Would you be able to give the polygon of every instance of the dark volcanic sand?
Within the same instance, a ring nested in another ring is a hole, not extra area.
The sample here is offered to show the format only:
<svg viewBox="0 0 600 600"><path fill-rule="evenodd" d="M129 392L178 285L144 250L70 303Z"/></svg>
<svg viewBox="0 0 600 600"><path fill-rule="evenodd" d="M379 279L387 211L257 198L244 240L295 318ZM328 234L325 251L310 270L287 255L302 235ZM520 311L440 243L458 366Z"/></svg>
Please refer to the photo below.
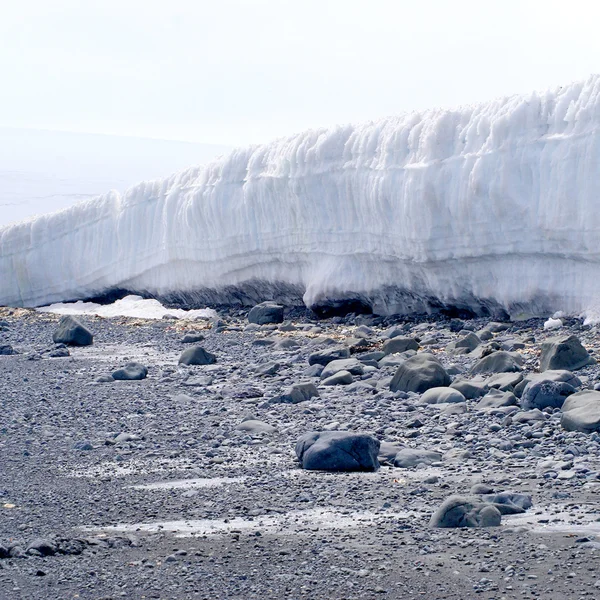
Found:
<svg viewBox="0 0 600 600"><path fill-rule="evenodd" d="M204 322L82 319L95 335L94 346L70 349L70 358L48 358L57 317L26 310L0 309L0 320L8 321L7 331L0 331L0 344L11 344L20 354L0 357L0 544L7 547L20 541L24 551L34 538L81 540L82 553L0 559L0 599L234 598L538 598L600 598L600 551L593 542L600 531L598 496L600 489L599 435L566 432L561 428L558 411L533 424L510 424L504 416L475 410L476 401L467 401L467 414L445 414L442 405L421 405L418 395L393 394L386 383L397 367L377 368L361 377L381 386L319 386L320 397L295 405L263 404L293 382L306 381L307 355L322 348L328 336L343 344L355 344L355 319L314 322L295 318L296 331L278 331L273 325L246 332L245 314L234 311L221 315L228 327L219 333ZM334 473L302 471L292 449L301 433L325 428L366 431L383 440L442 452L443 460L426 468L403 469L383 466L377 473ZM474 483L485 482L496 491L508 490L531 494L535 505L523 515L502 518L501 527L481 529L431 529L428 518L448 495L468 493ZM406 323L406 335L420 338L445 364L465 373L476 359L447 354L443 348L464 335L450 332L448 319ZM496 342L524 341L525 371L537 369L540 343L555 332L544 332L542 320L530 320L493 335ZM177 368L184 332L204 331L204 347L218 357L216 366ZM146 380L97 383L97 378L123 366L132 359L150 368ZM573 331L592 352L599 347L597 331L571 319L559 332ZM248 415L277 427L276 433L248 434L234 429ZM391 324L359 318L373 329L366 337L372 349L380 348L382 331ZM252 343L268 337L294 339L299 347L281 350ZM577 371L585 389L596 384L599 370L595 365ZM271 360L282 365L277 375L258 376L253 368ZM193 479L191 486L178 483L147 489L134 486ZM486 320L466 322L479 331ZM133 439L115 440L120 433L132 434ZM422 426L408 428L417 415Z"/></svg>

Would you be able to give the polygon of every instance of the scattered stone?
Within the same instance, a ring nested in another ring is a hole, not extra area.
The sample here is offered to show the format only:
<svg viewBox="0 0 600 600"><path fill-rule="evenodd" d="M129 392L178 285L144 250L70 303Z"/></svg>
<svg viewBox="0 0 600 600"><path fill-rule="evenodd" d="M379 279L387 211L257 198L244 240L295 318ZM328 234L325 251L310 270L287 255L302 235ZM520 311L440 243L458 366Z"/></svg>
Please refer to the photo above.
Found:
<svg viewBox="0 0 600 600"><path fill-rule="evenodd" d="M55 545L51 542L46 539L39 538L30 542L26 550L27 554L36 554L43 556L51 556L56 554L57 549Z"/></svg>
<svg viewBox="0 0 600 600"><path fill-rule="evenodd" d="M571 371L576 370L596 362L589 354L575 335L565 335L548 339L541 345L540 368L540 372L551 370L559 370L563 369Z"/></svg>
<svg viewBox="0 0 600 600"><path fill-rule="evenodd" d="M314 397L321 397L315 385L309 381L304 383L298 383L293 385L281 394L271 399L269 403L278 404L286 403L295 404L309 400Z"/></svg>
<svg viewBox="0 0 600 600"><path fill-rule="evenodd" d="M255 434L260 433L273 433L278 430L273 426L269 424L259 420L252 419L248 419L237 425L235 429L241 431L247 432Z"/></svg>
<svg viewBox="0 0 600 600"><path fill-rule="evenodd" d="M500 373L521 371L522 358L517 354L504 351L496 351L478 361L471 369L471 373L475 374L484 373Z"/></svg>
<svg viewBox="0 0 600 600"><path fill-rule="evenodd" d="M323 370L320 378L325 379L341 371L346 371L353 375L362 375L366 366L355 358L349 358L347 359L342 359L331 361Z"/></svg>
<svg viewBox="0 0 600 600"><path fill-rule="evenodd" d="M404 352L408 350L418 350L419 346L418 342L414 339L409 337L395 337L385 341L382 348L384 355L386 355Z"/></svg>
<svg viewBox="0 0 600 600"><path fill-rule="evenodd" d="M195 333L189 333L185 334L181 341L182 343L187 344L192 344L190 343L196 344L204 340L205 336L203 334Z"/></svg>
<svg viewBox="0 0 600 600"><path fill-rule="evenodd" d="M346 347L333 347L310 354L308 360L310 366L317 364L324 366L324 367L333 361L341 359L345 359L350 357L350 350Z"/></svg>
<svg viewBox="0 0 600 600"><path fill-rule="evenodd" d="M53 335L53 341L56 343L62 343L67 345L80 346L87 346L93 344L93 336L89 330L77 319L70 315L65 315L60 320L56 330Z"/></svg>
<svg viewBox="0 0 600 600"><path fill-rule="evenodd" d="M130 362L124 367L113 372L111 377L115 380L142 380L146 378L148 373L148 369L143 365L139 363L134 362Z"/></svg>
<svg viewBox="0 0 600 600"><path fill-rule="evenodd" d="M403 448L397 452L392 462L395 467L410 468L415 467L421 464L428 466L442 460L442 454L437 452L428 450L411 448Z"/></svg>
<svg viewBox="0 0 600 600"><path fill-rule="evenodd" d="M0 345L0 356L4 355L5 356L16 354L13 348L10 344L4 344Z"/></svg>
<svg viewBox="0 0 600 600"><path fill-rule="evenodd" d="M457 390L462 393L465 398L471 400L476 399L480 397L485 396L489 389L483 380L479 380L475 379L471 380L459 379L455 379L450 385L450 387Z"/></svg>
<svg viewBox="0 0 600 600"><path fill-rule="evenodd" d="M441 364L432 354L427 353L423 353L414 356L406 360L398 368L390 384L390 390L394 392L399 391L421 393L426 392L428 389L436 387L446 387L450 385L451 381L449 376Z"/></svg>
<svg viewBox="0 0 600 600"><path fill-rule="evenodd" d="M216 363L216 356L206 351L202 346L194 346L187 349L182 352L179 359L179 364L190 365L208 365Z"/></svg>
<svg viewBox="0 0 600 600"><path fill-rule="evenodd" d="M283 322L284 307L273 302L267 301L254 306L249 312L248 317L248 321L259 325L268 324L278 324Z"/></svg>
<svg viewBox="0 0 600 600"><path fill-rule="evenodd" d="M353 433L342 431L329 431L325 432L314 432L303 435L296 444L296 454L304 469L313 470L344 471L375 471L379 468L378 455L380 444L378 440L367 434Z"/></svg>
<svg viewBox="0 0 600 600"><path fill-rule="evenodd" d="M577 431L588 433L600 431L600 392L590 390L586 390L570 395L565 401L562 406L561 424L564 429L568 431Z"/></svg>
<svg viewBox="0 0 600 600"><path fill-rule="evenodd" d="M496 389L492 389L479 401L476 407L479 410L490 409L494 409L511 406L517 406L517 400L515 396L512 392L503 392Z"/></svg>
<svg viewBox="0 0 600 600"><path fill-rule="evenodd" d="M500 526L501 522L501 513L494 505L480 501L473 497L465 497L456 495L448 497L432 516L430 522L431 527L441 528L494 527Z"/></svg>
<svg viewBox="0 0 600 600"><path fill-rule="evenodd" d="M421 402L427 404L456 403L465 402L465 396L459 391L450 387L434 387L426 391L421 397Z"/></svg>
<svg viewBox="0 0 600 600"><path fill-rule="evenodd" d="M335 373L335 374L328 377L322 380L321 384L325 386L346 385L353 383L353 377L351 373L347 371L343 370Z"/></svg>
<svg viewBox="0 0 600 600"><path fill-rule="evenodd" d="M541 410L545 408L561 408L566 398L571 395L576 393L576 389L567 383L563 382L549 381L538 381L527 384L522 394L520 403L522 408L526 410L537 408Z"/></svg>

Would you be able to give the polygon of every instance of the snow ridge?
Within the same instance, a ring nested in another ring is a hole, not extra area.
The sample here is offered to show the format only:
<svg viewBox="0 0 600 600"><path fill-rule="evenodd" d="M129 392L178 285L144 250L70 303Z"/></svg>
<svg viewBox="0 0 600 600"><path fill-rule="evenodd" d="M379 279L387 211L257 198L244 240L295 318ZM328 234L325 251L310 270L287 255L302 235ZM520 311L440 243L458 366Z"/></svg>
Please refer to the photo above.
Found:
<svg viewBox="0 0 600 600"><path fill-rule="evenodd" d="M366 123L312 130L264 145L242 148L203 167L191 168L161 180L140 183L122 195L113 192L62 211L0 229L0 304L30 306L93 297L117 288L164 297L231 300L238 290L246 290L244 298L252 301L281 293L303 295L306 305L358 295L380 312L415 311L436 303L467 307L496 306L512 312L581 312L595 305L600 289L600 76L557 89L449 110L429 110Z"/></svg>

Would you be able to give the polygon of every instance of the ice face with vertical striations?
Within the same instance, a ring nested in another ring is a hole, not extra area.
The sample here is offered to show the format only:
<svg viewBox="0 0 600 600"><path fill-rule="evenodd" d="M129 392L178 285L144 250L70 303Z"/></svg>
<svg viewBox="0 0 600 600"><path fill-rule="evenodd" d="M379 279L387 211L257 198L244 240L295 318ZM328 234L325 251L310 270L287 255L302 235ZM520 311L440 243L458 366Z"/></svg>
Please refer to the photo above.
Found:
<svg viewBox="0 0 600 600"><path fill-rule="evenodd" d="M479 310L483 306L542 313L559 309L578 313L596 305L600 290L600 75L584 81L541 93L506 98L451 110L429 110L362 124L312 130L263 145L239 149L203 167L191 168L163 180L140 183L122 195L110 193L59 212L0 229L0 304L32 306L92 297L117 289L198 302L254 301L284 295L290 301L303 297L307 305L358 298L382 313L420 310L425 307L449 305Z"/></svg>

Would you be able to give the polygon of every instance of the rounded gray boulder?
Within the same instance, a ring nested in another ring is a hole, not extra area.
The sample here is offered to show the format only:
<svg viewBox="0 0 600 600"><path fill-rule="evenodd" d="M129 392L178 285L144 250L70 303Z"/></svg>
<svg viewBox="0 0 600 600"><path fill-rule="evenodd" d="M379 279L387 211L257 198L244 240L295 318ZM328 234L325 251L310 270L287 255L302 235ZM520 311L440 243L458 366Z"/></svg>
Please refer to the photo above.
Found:
<svg viewBox="0 0 600 600"><path fill-rule="evenodd" d="M248 318L249 323L254 323L259 325L268 324L277 324L283 322L284 311L284 307L274 302L268 301L259 304L255 306L249 311Z"/></svg>
<svg viewBox="0 0 600 600"><path fill-rule="evenodd" d="M295 452L304 469L311 470L344 471L376 471L379 467L378 455L380 446L380 442L371 435L341 431L330 431L328 432L313 432L303 435L296 443Z"/></svg>
<svg viewBox="0 0 600 600"><path fill-rule="evenodd" d="M213 353L207 352L202 346L193 346L183 351L180 356L179 360L179 364L190 365L207 365L216 363L216 357Z"/></svg>
<svg viewBox="0 0 600 600"><path fill-rule="evenodd" d="M576 392L575 388L567 383L563 382L547 381L537 381L528 383L522 394L520 403L522 408L526 410L537 408L541 410L548 407L555 408L561 408L566 398Z"/></svg>
<svg viewBox="0 0 600 600"><path fill-rule="evenodd" d="M148 369L143 365L139 363L134 362L130 362L124 367L113 372L111 377L116 380L141 380L147 378Z"/></svg>
<svg viewBox="0 0 600 600"><path fill-rule="evenodd" d="M398 391L423 393L432 388L439 387L446 387L450 385L451 381L450 377L441 364L432 354L426 353L422 353L409 358L399 366L390 384L390 390L394 392Z"/></svg>

